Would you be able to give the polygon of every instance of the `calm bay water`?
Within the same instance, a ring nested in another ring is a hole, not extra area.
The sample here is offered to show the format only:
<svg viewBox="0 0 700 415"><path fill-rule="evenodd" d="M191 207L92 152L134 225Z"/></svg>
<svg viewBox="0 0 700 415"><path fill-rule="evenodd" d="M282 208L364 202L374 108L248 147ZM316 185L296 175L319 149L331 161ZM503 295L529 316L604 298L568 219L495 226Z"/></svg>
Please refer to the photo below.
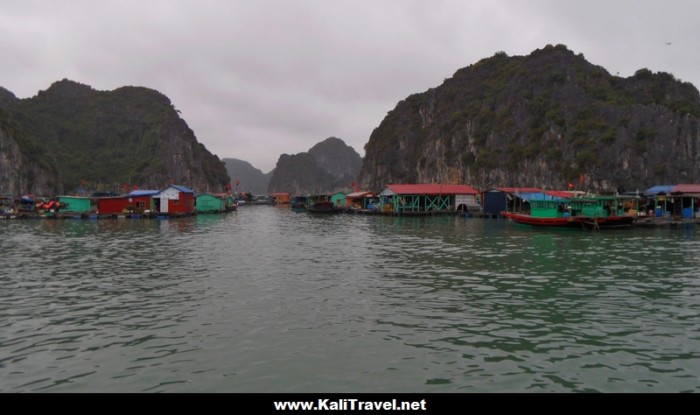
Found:
<svg viewBox="0 0 700 415"><path fill-rule="evenodd" d="M245 206L235 213L173 220L20 220L0 222L1 273L0 277L0 392L635 392L700 392L700 239L696 227L607 231L552 231L531 229L500 220L445 217L316 216L268 206Z"/></svg>

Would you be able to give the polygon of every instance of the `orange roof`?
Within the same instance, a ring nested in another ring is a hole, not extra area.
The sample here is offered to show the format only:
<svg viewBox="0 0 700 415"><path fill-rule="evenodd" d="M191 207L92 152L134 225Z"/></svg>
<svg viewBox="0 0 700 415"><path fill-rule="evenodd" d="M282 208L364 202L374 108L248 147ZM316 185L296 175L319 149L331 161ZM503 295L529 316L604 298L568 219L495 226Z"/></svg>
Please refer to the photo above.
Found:
<svg viewBox="0 0 700 415"><path fill-rule="evenodd" d="M473 194L475 195L479 193L476 189L468 185L444 184L391 184L386 186L396 194L425 195L445 195L468 194Z"/></svg>

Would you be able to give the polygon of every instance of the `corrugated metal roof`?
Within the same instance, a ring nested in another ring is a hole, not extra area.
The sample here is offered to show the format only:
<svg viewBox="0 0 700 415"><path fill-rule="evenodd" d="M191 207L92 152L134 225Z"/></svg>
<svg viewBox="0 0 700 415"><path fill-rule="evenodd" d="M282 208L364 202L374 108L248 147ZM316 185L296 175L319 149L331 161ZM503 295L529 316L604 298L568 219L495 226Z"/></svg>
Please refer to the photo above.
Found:
<svg viewBox="0 0 700 415"><path fill-rule="evenodd" d="M656 195L662 193L666 194L670 193L672 189L675 186L667 185L657 185L659 186L655 186L648 189L643 193L646 195Z"/></svg>
<svg viewBox="0 0 700 415"><path fill-rule="evenodd" d="M672 188L671 193L697 194L700 194L700 184L678 184Z"/></svg>
<svg viewBox="0 0 700 415"><path fill-rule="evenodd" d="M521 187L523 188L515 187L504 187L500 188L496 188L489 191L499 191L507 193L541 193L543 189L535 188L531 188Z"/></svg>
<svg viewBox="0 0 700 415"><path fill-rule="evenodd" d="M193 193L194 195L194 191L193 190L183 186L177 185L172 185L168 187L172 187L176 189L181 192L186 193Z"/></svg>
<svg viewBox="0 0 700 415"><path fill-rule="evenodd" d="M545 194L556 198L566 198L575 197L577 193L578 192L566 191L560 191L551 190L547 191L544 191Z"/></svg>
<svg viewBox="0 0 700 415"><path fill-rule="evenodd" d="M471 186L467 185L443 184L391 184L386 187L396 194L411 195L446 195L469 194L478 194L479 192Z"/></svg>
<svg viewBox="0 0 700 415"><path fill-rule="evenodd" d="M161 191L157 190L142 190L138 189L140 190L134 190L127 195L134 197L145 196L151 196L159 193Z"/></svg>
<svg viewBox="0 0 700 415"><path fill-rule="evenodd" d="M353 192L346 195L346 198L352 199L353 198L372 197L375 195L371 192L367 191L362 191L358 192Z"/></svg>

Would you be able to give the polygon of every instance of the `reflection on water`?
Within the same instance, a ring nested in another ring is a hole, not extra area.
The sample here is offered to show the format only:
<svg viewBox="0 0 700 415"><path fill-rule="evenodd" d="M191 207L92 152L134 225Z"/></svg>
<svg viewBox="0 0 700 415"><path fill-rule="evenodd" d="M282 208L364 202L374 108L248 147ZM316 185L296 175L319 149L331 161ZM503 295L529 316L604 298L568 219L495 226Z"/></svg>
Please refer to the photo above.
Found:
<svg viewBox="0 0 700 415"><path fill-rule="evenodd" d="M700 370L698 252L700 245L695 228L626 230L609 232L549 231L516 226L503 221L441 216L422 218L340 215L315 216L267 206L247 206L234 213L173 220L76 220L6 221L0 224L0 247L4 255L0 303L0 392L126 392L563 392L568 391L647 392L698 391Z"/></svg>

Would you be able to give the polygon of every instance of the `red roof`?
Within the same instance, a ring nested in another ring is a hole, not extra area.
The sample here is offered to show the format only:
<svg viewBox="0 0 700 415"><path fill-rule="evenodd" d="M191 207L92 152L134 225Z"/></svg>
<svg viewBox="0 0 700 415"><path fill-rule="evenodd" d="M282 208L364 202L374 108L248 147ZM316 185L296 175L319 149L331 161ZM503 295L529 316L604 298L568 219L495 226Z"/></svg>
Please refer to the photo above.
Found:
<svg viewBox="0 0 700 415"><path fill-rule="evenodd" d="M672 188L671 193L696 194L700 194L700 184L678 184Z"/></svg>
<svg viewBox="0 0 700 415"><path fill-rule="evenodd" d="M549 191L544 191L544 193L550 196L562 198L569 198L574 197L576 196L576 192L568 191L557 191L551 190Z"/></svg>
<svg viewBox="0 0 700 415"><path fill-rule="evenodd" d="M413 195L439 195L478 194L479 192L472 187L468 185L442 184L391 184L386 186L396 194Z"/></svg>
<svg viewBox="0 0 700 415"><path fill-rule="evenodd" d="M497 190L506 193L538 193L542 192L542 189L538 188L530 188L520 187L522 188L514 187L504 187L500 188L497 188L492 190Z"/></svg>

